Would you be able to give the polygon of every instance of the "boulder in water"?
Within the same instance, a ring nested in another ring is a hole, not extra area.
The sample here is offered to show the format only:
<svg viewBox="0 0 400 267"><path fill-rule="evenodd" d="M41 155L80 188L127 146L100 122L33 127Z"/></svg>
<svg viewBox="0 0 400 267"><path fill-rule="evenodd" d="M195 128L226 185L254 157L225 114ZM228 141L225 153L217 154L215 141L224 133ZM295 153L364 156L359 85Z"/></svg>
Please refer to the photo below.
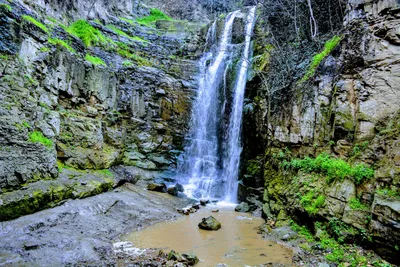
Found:
<svg viewBox="0 0 400 267"><path fill-rule="evenodd" d="M203 217L202 222L199 223L198 226L200 229L207 230L217 230L221 228L221 223L214 218L213 216L208 216L210 217L204 218Z"/></svg>
<svg viewBox="0 0 400 267"><path fill-rule="evenodd" d="M177 252L173 250L171 250L168 255L167 260L171 260L181 262L183 261L183 257Z"/></svg>
<svg viewBox="0 0 400 267"><path fill-rule="evenodd" d="M178 191L176 187L170 187L170 189L169 187L167 191L168 193L169 194L175 196L179 195L178 194Z"/></svg>
<svg viewBox="0 0 400 267"><path fill-rule="evenodd" d="M175 186L176 190L179 192L184 192L184 188L181 184L177 183Z"/></svg>
<svg viewBox="0 0 400 267"><path fill-rule="evenodd" d="M235 211L240 212L248 212L250 209L250 205L249 207L248 203L244 202L242 202L237 206L235 207Z"/></svg>
<svg viewBox="0 0 400 267"><path fill-rule="evenodd" d="M198 257L196 255L188 254L182 254L182 256L186 259L186 263L190 266L192 266L198 263L199 261Z"/></svg>
<svg viewBox="0 0 400 267"><path fill-rule="evenodd" d="M205 206L210 203L210 200L206 199L200 199L200 204L203 206Z"/></svg>
<svg viewBox="0 0 400 267"><path fill-rule="evenodd" d="M148 190L150 191L163 192L163 193L167 192L167 188L165 184L163 183L157 184L159 183L150 183L147 187Z"/></svg>

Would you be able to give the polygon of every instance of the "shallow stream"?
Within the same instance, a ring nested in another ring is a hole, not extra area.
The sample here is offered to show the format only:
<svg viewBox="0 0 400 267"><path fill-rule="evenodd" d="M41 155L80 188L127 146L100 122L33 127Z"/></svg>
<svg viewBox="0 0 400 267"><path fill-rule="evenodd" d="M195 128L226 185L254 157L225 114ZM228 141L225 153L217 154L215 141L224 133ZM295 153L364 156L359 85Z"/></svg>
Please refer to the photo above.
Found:
<svg viewBox="0 0 400 267"><path fill-rule="evenodd" d="M139 231L134 232L124 237L125 241L131 241L135 247L142 248L159 248L165 251L174 250L180 253L191 253L196 255L200 258L200 262L195 266L202 267L210 267L222 263L226 264L231 267L248 266L254 266L267 263L278 263L291 265L292 254L291 250L270 240L263 239L261 235L257 234L257 228L263 223L263 219L252 216L246 213L239 213L235 212L233 207L209 206L201 208L197 213L182 217L175 221L170 221L157 224ZM214 216L222 224L222 228L217 231L208 231L199 229L198 224L202 218L210 216ZM216 209L220 212L211 212Z"/></svg>

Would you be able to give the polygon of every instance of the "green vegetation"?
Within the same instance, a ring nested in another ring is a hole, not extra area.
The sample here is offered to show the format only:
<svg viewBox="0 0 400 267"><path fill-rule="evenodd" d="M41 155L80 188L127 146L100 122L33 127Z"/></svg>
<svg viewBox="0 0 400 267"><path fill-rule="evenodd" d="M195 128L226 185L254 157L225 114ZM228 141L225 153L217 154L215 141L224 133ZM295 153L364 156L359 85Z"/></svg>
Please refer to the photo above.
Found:
<svg viewBox="0 0 400 267"><path fill-rule="evenodd" d="M128 60L124 60L122 63L123 67L129 67L133 65L132 61Z"/></svg>
<svg viewBox="0 0 400 267"><path fill-rule="evenodd" d="M12 7L10 5L2 3L0 3L0 9L4 9L8 11L9 12L11 12L12 11Z"/></svg>
<svg viewBox="0 0 400 267"><path fill-rule="evenodd" d="M42 30L47 33L49 33L49 30L45 25L38 21L34 18L30 16L26 15L25 15L21 17L23 18L23 19L33 24Z"/></svg>
<svg viewBox="0 0 400 267"><path fill-rule="evenodd" d="M390 197L395 197L400 198L400 192L397 190L393 190L389 188L385 188L383 189L378 189L375 191L378 195Z"/></svg>
<svg viewBox="0 0 400 267"><path fill-rule="evenodd" d="M337 240L328 233L327 226L323 225L319 222L315 223L315 227L318 231L318 238L314 238L313 234L304 226L300 226L291 220L290 222L291 228L299 234L300 238L304 238L308 242L313 244L312 248L313 247L318 247L319 251L320 250L330 251L325 253L325 259L335 264L340 267L349 266L349 267L366 266L368 261L372 261L372 255L367 254L363 255L356 246L352 245L348 245L343 243L343 238ZM337 225L337 221L329 221L329 227L334 233L342 230L349 231L346 226ZM382 264L382 262L376 262L376 264ZM336 236L343 236L336 233ZM377 265L373 264L376 266L381 266Z"/></svg>
<svg viewBox="0 0 400 267"><path fill-rule="evenodd" d="M368 211L371 209L368 206L360 202L361 201L357 198L353 198L349 200L349 204L350 208L356 210L361 210Z"/></svg>
<svg viewBox="0 0 400 267"><path fill-rule="evenodd" d="M48 40L49 43L57 46L61 46L65 48L71 52L72 53L76 53L76 51L68 44L63 40L60 39L50 38Z"/></svg>
<svg viewBox="0 0 400 267"><path fill-rule="evenodd" d="M334 36L334 37L326 42L324 46L324 50L320 53L315 55L313 58L311 63L306 73L303 77L301 81L302 82L306 81L314 75L316 70L320 64L334 49L340 42L342 38L338 36Z"/></svg>
<svg viewBox="0 0 400 267"><path fill-rule="evenodd" d="M136 20L139 24L147 26L151 26L155 24L156 21L161 20L172 20L172 18L167 15L160 10L158 9L152 8L150 11L150 15L146 17L140 18Z"/></svg>
<svg viewBox="0 0 400 267"><path fill-rule="evenodd" d="M319 208L323 206L325 202L325 197L324 195L320 195L316 196L314 190L312 190L308 192L308 193L301 197L300 202L305 209L308 213L313 215L319 212Z"/></svg>
<svg viewBox="0 0 400 267"><path fill-rule="evenodd" d="M73 23L68 29L68 33L77 37L82 40L83 43L88 47L99 44L108 42L107 41L107 40L103 34L97 29L96 29L86 21L84 20L78 20Z"/></svg>
<svg viewBox="0 0 400 267"><path fill-rule="evenodd" d="M129 35L125 32L113 25L107 25L107 28L111 29L113 31L118 34L118 35L123 36L132 40L135 41L143 43L148 43L147 41L137 36L131 36Z"/></svg>
<svg viewBox="0 0 400 267"><path fill-rule="evenodd" d="M21 130L26 129L30 128L30 124L28 123L29 122L23 121L19 123L16 123L15 125L16 127L19 131L23 131Z"/></svg>
<svg viewBox="0 0 400 267"><path fill-rule="evenodd" d="M106 64L101 58L89 55L90 54L86 54L85 59L86 60L90 62L94 65L100 65L107 66Z"/></svg>
<svg viewBox="0 0 400 267"><path fill-rule="evenodd" d="M309 173L315 172L316 173L321 173L327 176L327 182L329 183L336 179L342 180L346 178L350 178L354 180L356 184L361 184L364 180L371 179L374 175L374 170L370 168L363 164L360 164L353 166L341 159L337 159L332 157L326 153L322 153L314 159L307 157L303 159L294 159L289 162L285 160L281 165L285 168L292 168L296 170L302 170Z"/></svg>
<svg viewBox="0 0 400 267"><path fill-rule="evenodd" d="M52 147L53 145L53 141L43 136L42 132L38 131L33 131L35 132L29 133L29 137L28 141L32 142L33 143L40 143L46 146L47 147Z"/></svg>
<svg viewBox="0 0 400 267"><path fill-rule="evenodd" d="M120 17L119 19L128 23L132 25L135 25L135 21L133 20L128 19L126 18Z"/></svg>
<svg viewBox="0 0 400 267"><path fill-rule="evenodd" d="M140 66L150 66L153 64L148 60L131 52L130 51L129 47L124 43L120 42L116 42L117 46L118 46L117 53L123 57L133 60Z"/></svg>

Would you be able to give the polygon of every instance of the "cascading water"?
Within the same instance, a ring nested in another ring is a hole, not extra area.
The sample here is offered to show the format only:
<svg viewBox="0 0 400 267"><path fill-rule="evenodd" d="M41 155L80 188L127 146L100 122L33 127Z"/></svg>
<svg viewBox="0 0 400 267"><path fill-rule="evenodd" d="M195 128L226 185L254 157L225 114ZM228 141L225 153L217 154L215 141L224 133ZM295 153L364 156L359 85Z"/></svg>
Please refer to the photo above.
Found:
<svg viewBox="0 0 400 267"><path fill-rule="evenodd" d="M244 97L245 90L249 65L249 58L251 41L251 37L254 27L256 6L250 9L247 20L245 43L242 59L234 90L232 110L230 116L227 141L228 141L223 160L223 176L226 183L225 190L226 188L225 201L232 202L236 202L238 186L237 182L240 159L240 157L242 150L241 139L242 117Z"/></svg>
<svg viewBox="0 0 400 267"><path fill-rule="evenodd" d="M193 107L190 128L184 155L184 159L179 166L180 180L185 186L186 194L195 198L209 197L234 201L236 197L238 168L241 149L240 138L243 99L247 73L251 36L255 19L255 7L249 11L247 22L245 41L240 69L236 76L235 86L232 99L224 99L227 88L226 80L228 68L232 59L234 45L231 44L233 22L240 13L240 10L231 13L226 17L221 37L217 39L217 22L213 23L208 32L207 37L206 48L210 47L209 52L206 52L199 62L200 70L198 95L194 102ZM227 137L223 137L219 131L227 101L232 101L232 112L230 117ZM225 150L221 154L220 149ZM220 93L222 87L224 92Z"/></svg>

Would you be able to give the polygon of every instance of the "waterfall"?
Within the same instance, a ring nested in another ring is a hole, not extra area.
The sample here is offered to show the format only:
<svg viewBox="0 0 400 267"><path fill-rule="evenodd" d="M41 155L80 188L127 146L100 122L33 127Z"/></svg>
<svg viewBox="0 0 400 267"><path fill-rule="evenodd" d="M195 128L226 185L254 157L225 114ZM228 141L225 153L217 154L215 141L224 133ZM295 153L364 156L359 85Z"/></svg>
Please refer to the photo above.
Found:
<svg viewBox="0 0 400 267"><path fill-rule="evenodd" d="M240 157L242 151L241 138L242 117L243 109L244 96L247 78L247 74L249 66L249 57L252 33L254 28L256 7L252 7L248 15L246 28L245 45L242 57L240 68L233 93L234 94L233 99L232 109L230 117L228 132L228 138L227 149L226 147L223 163L223 176L226 183L225 190L226 188L225 200L229 202L235 202L237 198L238 183L237 185Z"/></svg>
<svg viewBox="0 0 400 267"><path fill-rule="evenodd" d="M227 73L232 62L234 44L231 44L233 23L236 17L241 13L237 11L230 13L225 19L221 35L217 37L217 22L214 22L207 32L206 50L209 46L208 52L205 52L199 63L200 74L198 80L199 86L197 96L193 104L189 133L187 137L183 159L178 168L180 182L185 185L185 191L188 196L196 198L201 198L205 197L222 199L235 200L234 196L237 192L237 182L238 168L241 148L240 141L240 133L244 92L246 81L250 48L251 35L254 24L255 7L250 10L247 21L245 42L239 70L236 76L235 89L227 88ZM227 131L228 135L224 137L219 130L223 122L223 116L225 112L226 102L232 102L232 112ZM225 91L233 93L232 99L225 99ZM234 168L237 170L225 170L225 168ZM221 149L226 151L219 153Z"/></svg>

